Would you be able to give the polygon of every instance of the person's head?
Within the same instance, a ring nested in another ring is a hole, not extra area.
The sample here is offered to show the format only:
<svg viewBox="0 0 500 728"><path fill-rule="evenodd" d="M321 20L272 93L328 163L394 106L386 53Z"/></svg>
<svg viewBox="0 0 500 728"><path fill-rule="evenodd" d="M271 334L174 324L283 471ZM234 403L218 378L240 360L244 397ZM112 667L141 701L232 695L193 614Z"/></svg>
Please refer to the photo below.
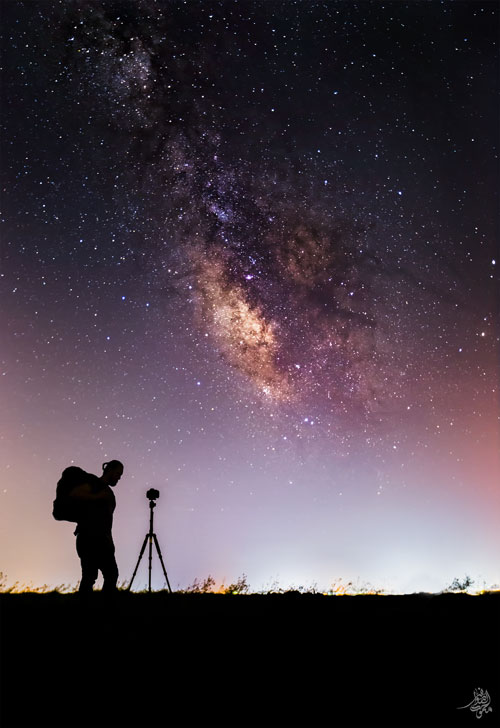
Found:
<svg viewBox="0 0 500 728"><path fill-rule="evenodd" d="M106 484L113 487L117 484L123 473L124 467L120 461L116 460L112 460L108 462L102 464L103 472L101 478Z"/></svg>

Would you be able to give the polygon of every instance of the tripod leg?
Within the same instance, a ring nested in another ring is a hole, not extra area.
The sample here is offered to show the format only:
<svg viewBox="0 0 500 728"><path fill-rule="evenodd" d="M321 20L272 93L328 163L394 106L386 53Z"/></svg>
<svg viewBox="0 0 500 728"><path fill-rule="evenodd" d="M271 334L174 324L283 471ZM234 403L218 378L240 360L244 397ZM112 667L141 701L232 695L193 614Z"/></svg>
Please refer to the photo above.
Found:
<svg viewBox="0 0 500 728"><path fill-rule="evenodd" d="M149 559L148 572L148 591L151 592L151 585L152 563L152 546L153 542L151 534L149 534L149 554L148 561Z"/></svg>
<svg viewBox="0 0 500 728"><path fill-rule="evenodd" d="M161 552L156 534L153 534L153 536L156 547L161 564L166 581L168 588L170 593L172 593L165 566L163 561Z"/></svg>
<svg viewBox="0 0 500 728"><path fill-rule="evenodd" d="M133 582L140 563L142 557L150 534L146 534L140 553L137 563L132 576L131 580L127 589L127 591L130 591Z"/></svg>

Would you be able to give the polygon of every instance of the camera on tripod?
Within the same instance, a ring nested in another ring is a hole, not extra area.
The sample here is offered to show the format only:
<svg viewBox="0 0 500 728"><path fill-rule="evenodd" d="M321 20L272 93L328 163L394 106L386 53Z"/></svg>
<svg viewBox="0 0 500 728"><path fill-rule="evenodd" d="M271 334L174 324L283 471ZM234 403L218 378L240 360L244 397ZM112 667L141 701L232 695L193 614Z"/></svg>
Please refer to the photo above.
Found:
<svg viewBox="0 0 500 728"><path fill-rule="evenodd" d="M152 488L145 492L149 500L150 520L149 531L146 535L143 542L137 563L134 570L131 580L127 588L130 591L147 544L149 544L149 565L148 570L149 574L148 583L148 591L151 592L152 555L153 545L155 546L158 555L169 592L172 592L158 541L157 537L154 531L153 521L154 517L154 510L156 506L155 500L159 498L160 494L159 490Z"/></svg>

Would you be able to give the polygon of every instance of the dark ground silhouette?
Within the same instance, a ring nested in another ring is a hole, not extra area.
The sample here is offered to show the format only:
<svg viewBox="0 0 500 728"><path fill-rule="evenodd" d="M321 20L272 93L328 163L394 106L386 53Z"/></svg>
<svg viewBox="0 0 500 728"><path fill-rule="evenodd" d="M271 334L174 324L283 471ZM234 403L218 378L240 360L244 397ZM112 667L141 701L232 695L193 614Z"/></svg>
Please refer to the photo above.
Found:
<svg viewBox="0 0 500 728"><path fill-rule="evenodd" d="M173 594L166 593L140 594L120 592L112 599L98 592L83 606L78 594L0 594L2 637L2 726L60 726L145 726L478 726L486 728L500 723L500 595L380 596L329 597L307 594L259 595ZM478 722L470 709L456 710L472 701L477 687L490 693L492 711Z"/></svg>

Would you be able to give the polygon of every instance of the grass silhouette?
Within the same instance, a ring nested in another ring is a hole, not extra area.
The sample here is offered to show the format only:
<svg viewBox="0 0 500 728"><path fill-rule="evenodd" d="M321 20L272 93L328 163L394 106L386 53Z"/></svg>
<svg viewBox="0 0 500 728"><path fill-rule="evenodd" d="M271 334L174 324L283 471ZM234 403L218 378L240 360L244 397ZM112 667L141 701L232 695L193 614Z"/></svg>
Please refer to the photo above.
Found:
<svg viewBox="0 0 500 728"><path fill-rule="evenodd" d="M391 594L382 588L377 588L367 582L354 581L345 581L341 578L335 579L326 590L318 589L317 584L306 587L301 585L297 586L292 584L285 588L276 579L266 587L253 592L244 573L234 582L217 584L215 578L210 574L203 579L196 578L189 586L172 590L178 594L217 594L236 595L265 594L271 595L296 593L301 594L319 594L329 596L381 595L386 596ZM17 581L8 586L7 575L0 571L0 593L7 594L33 593L42 594L52 593L67 594L78 592L78 585L60 584L53 586L46 584L36 586L31 583L27 584ZM466 574L462 579L455 577L452 582L439 593L459 593L480 594L496 592L500 590L500 585L495 584L487 588L485 583L481 589L473 590L474 580ZM118 591L127 591L128 581L122 581L118 583ZM133 593L145 593L149 590L145 588L133 591Z"/></svg>

